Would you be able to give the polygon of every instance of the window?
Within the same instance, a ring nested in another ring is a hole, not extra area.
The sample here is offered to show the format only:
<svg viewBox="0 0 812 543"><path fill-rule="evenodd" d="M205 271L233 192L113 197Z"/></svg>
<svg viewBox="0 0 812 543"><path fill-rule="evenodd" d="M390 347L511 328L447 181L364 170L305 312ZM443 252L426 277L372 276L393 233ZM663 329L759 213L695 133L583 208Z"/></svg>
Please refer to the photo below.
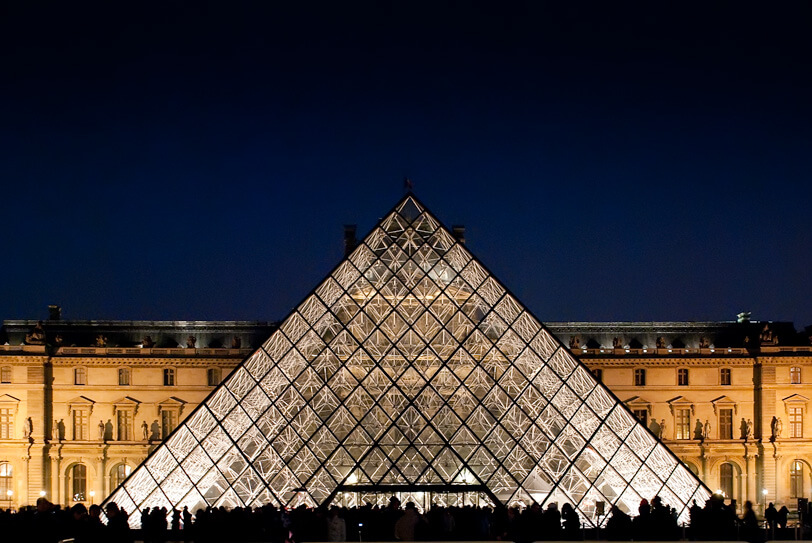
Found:
<svg viewBox="0 0 812 543"><path fill-rule="evenodd" d="M645 386L646 382L646 369L634 369L634 386Z"/></svg>
<svg viewBox="0 0 812 543"><path fill-rule="evenodd" d="M801 384L801 367L790 367L790 384Z"/></svg>
<svg viewBox="0 0 812 543"><path fill-rule="evenodd" d="M111 476L111 480L112 488L114 489L121 485L124 481L129 475L131 471L130 465L122 464L118 464L113 470Z"/></svg>
<svg viewBox="0 0 812 543"><path fill-rule="evenodd" d="M175 386L175 370L172 368L165 368L163 371L163 382L164 386Z"/></svg>
<svg viewBox="0 0 812 543"><path fill-rule="evenodd" d="M689 386L689 372L687 368L678 369L678 386Z"/></svg>
<svg viewBox="0 0 812 543"><path fill-rule="evenodd" d="M73 439L76 440L83 441L88 439L88 426L89 412L85 409L75 409L73 412L72 422L73 426Z"/></svg>
<svg viewBox="0 0 812 543"><path fill-rule="evenodd" d="M593 368L592 373L595 378L597 382L602 383L602 369L594 369Z"/></svg>
<svg viewBox="0 0 812 543"><path fill-rule="evenodd" d="M130 368L119 368L118 373L118 382L119 386L130 386Z"/></svg>
<svg viewBox="0 0 812 543"><path fill-rule="evenodd" d="M725 497L729 498L733 498L733 465L729 463L725 463L720 466L720 489Z"/></svg>
<svg viewBox="0 0 812 543"><path fill-rule="evenodd" d="M208 386L216 386L220 384L221 378L221 372L219 368L211 368L207 370L207 382Z"/></svg>
<svg viewBox="0 0 812 543"><path fill-rule="evenodd" d="M9 493L13 491L13 483L12 479L13 475L13 467L7 463L0 463L0 499L11 499Z"/></svg>
<svg viewBox="0 0 812 543"><path fill-rule="evenodd" d="M86 472L86 467L82 464L76 464L71 469L71 485L73 501L78 502L85 501L87 485Z"/></svg>
<svg viewBox="0 0 812 543"><path fill-rule="evenodd" d="M177 425L178 416L178 412L173 409L167 409L165 408L161 410L162 432L162 439L167 438Z"/></svg>
<svg viewBox="0 0 812 543"><path fill-rule="evenodd" d="M731 370L728 368L722 368L720 371L720 384L726 386L731 385Z"/></svg>
<svg viewBox="0 0 812 543"><path fill-rule="evenodd" d="M789 424L790 438L803 438L803 407L789 407Z"/></svg>
<svg viewBox="0 0 812 543"><path fill-rule="evenodd" d="M86 385L87 381L87 371L85 367L74 368L74 385Z"/></svg>
<svg viewBox="0 0 812 543"><path fill-rule="evenodd" d="M121 441L130 441L134 439L133 432L133 421L134 415L133 410L127 409L118 409L116 413L117 422L118 440Z"/></svg>
<svg viewBox="0 0 812 543"><path fill-rule="evenodd" d="M634 409L633 412L634 416L645 426L648 426L648 409Z"/></svg>
<svg viewBox="0 0 812 543"><path fill-rule="evenodd" d="M790 466L790 498L794 499L797 498L804 497L804 487L803 483L804 479L804 464L799 460L794 460Z"/></svg>
<svg viewBox="0 0 812 543"><path fill-rule="evenodd" d="M691 439L691 414L689 408L681 408L676 410L676 439Z"/></svg>
<svg viewBox="0 0 812 543"><path fill-rule="evenodd" d="M733 409L719 409L719 439L733 439Z"/></svg>
<svg viewBox="0 0 812 543"><path fill-rule="evenodd" d="M3 366L0 370L0 383L12 383L12 368L9 366Z"/></svg>
<svg viewBox="0 0 812 543"><path fill-rule="evenodd" d="M12 408L0 408L0 439L14 439L14 414Z"/></svg>

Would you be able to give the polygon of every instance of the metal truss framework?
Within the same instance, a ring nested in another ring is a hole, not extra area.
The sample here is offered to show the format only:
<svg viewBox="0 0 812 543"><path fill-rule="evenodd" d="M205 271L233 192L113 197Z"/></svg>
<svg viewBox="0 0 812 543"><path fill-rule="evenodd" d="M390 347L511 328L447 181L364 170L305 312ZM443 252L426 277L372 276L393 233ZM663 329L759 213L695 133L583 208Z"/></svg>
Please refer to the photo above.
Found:
<svg viewBox="0 0 812 543"><path fill-rule="evenodd" d="M131 512L147 507L257 506L270 503L279 506L320 505L346 490L403 487L411 492L422 487L462 493L484 489L484 497L504 504L570 502L589 525L604 522L596 517L596 501L635 511L641 499L658 495L686 520L691 499L703 504L710 491L550 334L415 198L409 194L293 312L258 350L249 356L127 480L107 498Z"/></svg>

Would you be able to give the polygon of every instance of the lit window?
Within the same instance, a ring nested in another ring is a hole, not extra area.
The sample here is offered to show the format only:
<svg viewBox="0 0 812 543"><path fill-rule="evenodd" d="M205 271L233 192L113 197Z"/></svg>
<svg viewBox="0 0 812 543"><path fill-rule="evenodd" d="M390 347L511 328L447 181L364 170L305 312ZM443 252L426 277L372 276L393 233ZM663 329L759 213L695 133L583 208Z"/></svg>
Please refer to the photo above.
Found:
<svg viewBox="0 0 812 543"><path fill-rule="evenodd" d="M799 498L805 496L804 489L804 464L799 460L794 460L790 466L790 498L793 499Z"/></svg>
<svg viewBox="0 0 812 543"><path fill-rule="evenodd" d="M790 438L803 438L803 407L789 407L789 424Z"/></svg>
<svg viewBox="0 0 812 543"><path fill-rule="evenodd" d="M0 439L14 439L14 416L11 408L0 408Z"/></svg>
<svg viewBox="0 0 812 543"><path fill-rule="evenodd" d="M731 370L728 368L722 368L720 371L720 384L726 386L731 385Z"/></svg>
<svg viewBox="0 0 812 543"><path fill-rule="evenodd" d="M130 368L119 368L118 373L118 378L119 386L130 386Z"/></svg>
<svg viewBox="0 0 812 543"><path fill-rule="evenodd" d="M132 409L118 409L116 413L118 437L118 441L130 441L134 439L133 432L133 424L134 414Z"/></svg>
<svg viewBox="0 0 812 543"><path fill-rule="evenodd" d="M85 501L86 490L87 486L86 471L86 467L82 464L76 464L71 469L71 484L73 501L78 502Z"/></svg>
<svg viewBox="0 0 812 543"><path fill-rule="evenodd" d="M801 384L801 367L791 367L790 372L790 384Z"/></svg>
<svg viewBox="0 0 812 543"><path fill-rule="evenodd" d="M634 386L645 386L646 382L646 369L634 369Z"/></svg>
<svg viewBox="0 0 812 543"><path fill-rule="evenodd" d="M648 409L634 409L633 412L634 416L645 426L648 426Z"/></svg>
<svg viewBox="0 0 812 543"><path fill-rule="evenodd" d="M86 385L87 381L87 372L86 368L82 367L74 368L74 385Z"/></svg>
<svg viewBox="0 0 812 543"><path fill-rule="evenodd" d="M689 372L687 368L678 369L678 386L689 386Z"/></svg>
<svg viewBox="0 0 812 543"><path fill-rule="evenodd" d="M164 386L175 386L175 370L172 368L165 368L163 371L163 382Z"/></svg>
<svg viewBox="0 0 812 543"><path fill-rule="evenodd" d="M719 409L719 439L733 439L733 409Z"/></svg>
<svg viewBox="0 0 812 543"><path fill-rule="evenodd" d="M119 464L112 470L111 478L112 488L116 488L120 486L129 475L131 471L130 465L123 464Z"/></svg>
<svg viewBox="0 0 812 543"><path fill-rule="evenodd" d="M207 382L208 386L216 386L220 384L221 378L221 372L219 368L211 368L207 370Z"/></svg>
<svg viewBox="0 0 812 543"><path fill-rule="evenodd" d="M0 499L6 499L5 497L9 496L9 492L13 492L13 483L12 479L13 475L13 468L11 464L5 463L0 463Z"/></svg>
<svg viewBox="0 0 812 543"><path fill-rule="evenodd" d="M167 438L177 425L178 417L178 412L173 409L167 409L165 408L161 410L162 434L162 439Z"/></svg>
<svg viewBox="0 0 812 543"><path fill-rule="evenodd" d="M602 382L602 369L594 369L593 368L592 373L598 383Z"/></svg>
<svg viewBox="0 0 812 543"><path fill-rule="evenodd" d="M728 498L733 498L733 466L729 463L725 463L720 466L720 488L724 496Z"/></svg>
<svg viewBox="0 0 812 543"><path fill-rule="evenodd" d="M88 439L88 424L89 414L87 410L83 409L74 409L72 419L73 427L73 436L74 440L83 441Z"/></svg>
<svg viewBox="0 0 812 543"><path fill-rule="evenodd" d="M9 366L3 366L0 370L0 383L11 383L12 379L12 368Z"/></svg>
<svg viewBox="0 0 812 543"><path fill-rule="evenodd" d="M690 409L686 408L676 409L676 439L691 439L691 424Z"/></svg>

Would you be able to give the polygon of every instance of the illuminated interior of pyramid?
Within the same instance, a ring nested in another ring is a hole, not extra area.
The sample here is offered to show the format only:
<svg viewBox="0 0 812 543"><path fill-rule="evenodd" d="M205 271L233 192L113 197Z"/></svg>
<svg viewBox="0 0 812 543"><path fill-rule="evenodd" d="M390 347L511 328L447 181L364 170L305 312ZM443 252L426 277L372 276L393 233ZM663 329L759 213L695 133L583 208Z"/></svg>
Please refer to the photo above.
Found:
<svg viewBox="0 0 812 543"><path fill-rule="evenodd" d="M659 496L686 521L692 499L703 505L711 492L604 387L411 193L395 207L242 364L107 498L125 508L137 526L136 510L152 507L199 509L208 506L314 506L330 503L353 506L369 502L384 504L393 493L425 509L433 505L487 505L572 504L587 525L604 524L606 516L596 517L599 501L635 513L641 500Z"/></svg>

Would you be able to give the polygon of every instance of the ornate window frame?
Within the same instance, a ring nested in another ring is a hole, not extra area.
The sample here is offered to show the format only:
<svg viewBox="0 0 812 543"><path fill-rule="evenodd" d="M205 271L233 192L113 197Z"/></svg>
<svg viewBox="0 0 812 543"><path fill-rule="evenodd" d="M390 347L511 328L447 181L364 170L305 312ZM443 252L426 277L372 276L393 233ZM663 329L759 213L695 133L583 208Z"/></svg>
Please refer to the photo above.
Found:
<svg viewBox="0 0 812 543"><path fill-rule="evenodd" d="M19 409L20 399L17 398L8 394L3 394L0 398L0 408L9 410L10 419L8 423L8 427L4 433L7 433L8 437L2 439L15 439L15 428L17 427L16 420Z"/></svg>
<svg viewBox="0 0 812 543"><path fill-rule="evenodd" d="M137 415L141 402L136 399L126 395L125 397L113 402L113 414L115 421L115 439L118 441L136 441L135 430L135 416ZM127 431L128 435L124 435L128 439L123 439L121 429L120 413L130 412Z"/></svg>
<svg viewBox="0 0 812 543"><path fill-rule="evenodd" d="M67 402L67 407L68 419L70 423L71 433L71 437L73 440L77 440L76 433L76 426L74 418L76 411L83 410L87 410L87 421L83 430L85 437L84 442L90 438L90 418L92 415L95 405L95 401L85 396L79 396Z"/></svg>
<svg viewBox="0 0 812 543"><path fill-rule="evenodd" d="M158 418L161 430L161 439L165 439L181 422L181 415L187 402L177 397L170 397L158 403ZM164 412L174 414L174 423L172 428L167 431L167 429L164 424Z"/></svg>

